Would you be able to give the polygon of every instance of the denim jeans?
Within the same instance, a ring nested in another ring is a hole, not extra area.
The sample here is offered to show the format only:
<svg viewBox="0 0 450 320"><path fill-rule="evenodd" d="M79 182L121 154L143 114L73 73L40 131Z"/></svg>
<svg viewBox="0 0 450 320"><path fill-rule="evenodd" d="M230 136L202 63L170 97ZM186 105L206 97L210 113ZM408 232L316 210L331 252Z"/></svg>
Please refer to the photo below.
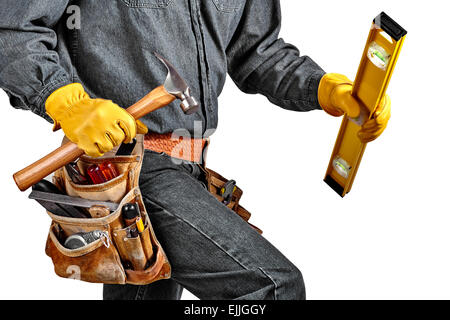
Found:
<svg viewBox="0 0 450 320"><path fill-rule="evenodd" d="M200 299L213 299L228 300L234 299L251 300L277 299L282 300L297 300L305 298L304 282L300 271L270 243L230 209L221 203L206 190L198 164L191 163L175 164L169 156L150 151L146 151L140 179L140 186L148 213L156 234L167 255L172 267L172 279L162 280L146 286L122 285L104 285L104 299L160 299L167 300L180 298L184 287Z"/></svg>

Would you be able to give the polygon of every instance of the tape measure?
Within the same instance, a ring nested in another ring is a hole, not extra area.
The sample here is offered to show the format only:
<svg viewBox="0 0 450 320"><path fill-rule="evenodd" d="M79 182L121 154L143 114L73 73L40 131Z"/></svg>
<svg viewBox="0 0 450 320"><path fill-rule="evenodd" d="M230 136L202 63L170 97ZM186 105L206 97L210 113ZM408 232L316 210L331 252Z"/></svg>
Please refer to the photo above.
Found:
<svg viewBox="0 0 450 320"><path fill-rule="evenodd" d="M374 19L359 67L355 81L353 85L352 95L360 101L368 110L362 110L358 119L352 119L344 116L324 180L333 190L343 197L350 192L364 153L367 144L361 142L357 134L365 122L372 117L376 108L385 94L405 38L407 31L383 12Z"/></svg>

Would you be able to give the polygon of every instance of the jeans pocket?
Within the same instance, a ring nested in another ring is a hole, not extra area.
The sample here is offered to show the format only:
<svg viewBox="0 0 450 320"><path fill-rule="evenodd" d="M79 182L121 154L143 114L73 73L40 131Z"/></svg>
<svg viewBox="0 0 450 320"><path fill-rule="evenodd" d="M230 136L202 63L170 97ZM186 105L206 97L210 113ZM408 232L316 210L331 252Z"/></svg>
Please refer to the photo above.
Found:
<svg viewBox="0 0 450 320"><path fill-rule="evenodd" d="M143 8L162 9L167 8L172 2L174 0L120 0L124 3L129 7L132 8Z"/></svg>
<svg viewBox="0 0 450 320"><path fill-rule="evenodd" d="M235 12L241 8L245 2L245 0L212 0L218 10L222 12L229 13Z"/></svg>

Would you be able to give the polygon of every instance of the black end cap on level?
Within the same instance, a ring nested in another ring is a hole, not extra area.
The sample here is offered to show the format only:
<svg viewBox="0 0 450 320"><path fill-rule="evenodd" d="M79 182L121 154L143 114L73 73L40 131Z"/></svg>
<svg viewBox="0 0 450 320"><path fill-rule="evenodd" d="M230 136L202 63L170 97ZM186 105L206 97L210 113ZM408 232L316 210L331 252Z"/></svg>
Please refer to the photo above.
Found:
<svg viewBox="0 0 450 320"><path fill-rule="evenodd" d="M374 23L377 25L393 38L396 41L398 41L407 34L407 31L403 28L391 18L384 12L381 13L381 14L374 19Z"/></svg>
<svg viewBox="0 0 450 320"><path fill-rule="evenodd" d="M328 184L331 188L343 198L344 198L344 188L329 175L328 174L324 180L324 182Z"/></svg>

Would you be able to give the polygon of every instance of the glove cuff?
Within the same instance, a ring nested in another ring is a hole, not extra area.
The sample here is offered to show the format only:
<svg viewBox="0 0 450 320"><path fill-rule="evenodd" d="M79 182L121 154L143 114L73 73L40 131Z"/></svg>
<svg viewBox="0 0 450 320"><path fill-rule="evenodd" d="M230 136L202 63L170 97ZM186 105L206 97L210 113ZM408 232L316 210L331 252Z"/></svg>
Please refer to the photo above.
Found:
<svg viewBox="0 0 450 320"><path fill-rule="evenodd" d="M70 110L73 105L77 104L80 100L90 99L89 95L85 91L83 87L80 83L73 83L62 87L54 91L47 99L45 103L46 113L51 117L54 122L54 126L53 130L55 131L60 128L59 120Z"/></svg>
<svg viewBox="0 0 450 320"><path fill-rule="evenodd" d="M352 83L346 76L339 74L330 73L324 75L321 80L319 84L318 95L318 100L320 105L324 111L333 116L338 117L343 115L343 112L334 105L332 100L333 92L338 86L343 85L352 85Z"/></svg>

